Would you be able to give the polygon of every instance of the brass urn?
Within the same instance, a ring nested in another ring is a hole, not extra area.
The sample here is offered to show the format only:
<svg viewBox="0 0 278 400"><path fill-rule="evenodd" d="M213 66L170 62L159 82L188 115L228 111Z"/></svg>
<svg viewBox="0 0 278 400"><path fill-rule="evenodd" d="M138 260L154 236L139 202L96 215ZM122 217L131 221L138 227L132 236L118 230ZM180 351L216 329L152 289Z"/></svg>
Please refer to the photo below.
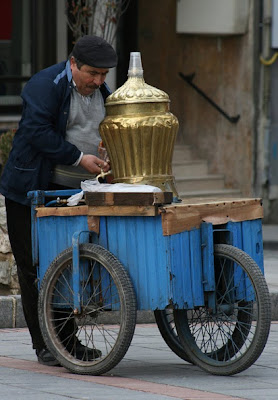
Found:
<svg viewBox="0 0 278 400"><path fill-rule="evenodd" d="M113 183L146 184L158 187L165 191L172 191L174 197L178 197L172 172L172 161L174 145L179 124L177 119L169 110L169 96L161 90L146 84L144 80L140 52L131 53L127 82L106 99L106 116L100 125L100 134L109 156L113 174Z"/></svg>

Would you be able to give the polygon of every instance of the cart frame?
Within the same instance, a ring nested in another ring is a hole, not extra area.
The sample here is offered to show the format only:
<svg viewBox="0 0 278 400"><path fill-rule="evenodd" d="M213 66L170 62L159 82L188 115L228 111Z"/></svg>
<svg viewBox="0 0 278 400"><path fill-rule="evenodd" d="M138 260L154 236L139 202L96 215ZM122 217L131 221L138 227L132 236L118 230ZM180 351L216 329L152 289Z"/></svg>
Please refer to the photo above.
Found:
<svg viewBox="0 0 278 400"><path fill-rule="evenodd" d="M234 286L244 287L241 297L232 301L253 304L253 296L261 297L253 291L253 287L260 286L263 279L263 249L260 201L256 199L254 208L248 210L248 219L223 216L227 210L219 216L211 218L198 214L193 216L192 226L184 227L185 221L178 228L175 221L171 224L171 219L176 212L176 206L160 207L149 213L145 211L134 215L118 215L114 213L106 215L104 211L91 211L90 206L70 207L45 207L46 199L68 197L80 190L68 190L66 191L38 191L28 193L32 203L32 230L33 260L38 269L39 288L49 267L64 250L72 247L72 286L74 315L80 315L82 311L80 296L80 248L86 248L86 243L100 246L114 256L123 266L132 283L137 303L136 310L164 310L169 306L174 310L193 310L205 307L217 316L217 292L215 276L215 259L214 252L215 244L223 243L244 252L244 256L235 257L232 262L254 263L253 267L260 275L256 284L248 273L240 284L236 283L237 277L233 277ZM262 282L266 305L264 311L265 317L264 322L262 351L268 336L270 321L270 302L266 285ZM237 373L251 365L258 356L258 354L239 367L223 368L224 374ZM116 361L103 369L94 370L71 367L66 361L65 366L77 373L102 373L115 364ZM211 355L205 356L209 365L209 369L201 363L201 367L217 374L221 374L217 365L215 370L211 370ZM179 332L176 336L189 336L178 322ZM47 332L48 341L52 344L51 333ZM186 353L186 360L188 353L184 340L182 344ZM195 357L194 361L204 358L202 354ZM128 341L130 343L133 332L131 328ZM250 257L245 260L245 254ZM58 359L63 363L63 357ZM220 360L220 365L226 360ZM251 290L247 289L251 283ZM244 275L246 270L243 264ZM120 358L125 354L126 348Z"/></svg>

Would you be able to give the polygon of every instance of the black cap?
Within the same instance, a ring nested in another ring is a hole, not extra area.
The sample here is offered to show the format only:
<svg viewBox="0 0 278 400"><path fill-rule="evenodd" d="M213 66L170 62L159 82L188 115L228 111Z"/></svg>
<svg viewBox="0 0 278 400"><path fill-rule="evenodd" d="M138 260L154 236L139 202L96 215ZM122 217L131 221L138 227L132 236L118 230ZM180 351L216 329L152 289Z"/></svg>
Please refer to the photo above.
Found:
<svg viewBox="0 0 278 400"><path fill-rule="evenodd" d="M81 62L87 65L98 68L111 68L117 66L117 55L115 51L111 45L101 37L87 35L80 38L74 46L72 51L72 55Z"/></svg>

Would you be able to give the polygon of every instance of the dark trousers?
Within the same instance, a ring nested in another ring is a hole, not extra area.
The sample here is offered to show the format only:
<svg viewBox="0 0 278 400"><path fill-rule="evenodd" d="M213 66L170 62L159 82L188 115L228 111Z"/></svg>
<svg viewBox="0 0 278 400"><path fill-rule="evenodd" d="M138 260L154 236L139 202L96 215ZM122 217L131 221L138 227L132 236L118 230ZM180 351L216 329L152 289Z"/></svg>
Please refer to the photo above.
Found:
<svg viewBox="0 0 278 400"><path fill-rule="evenodd" d="M17 270L21 292L22 305L25 318L32 340L33 348L39 350L45 347L44 341L41 334L38 317L38 291L36 282L37 278L37 274L36 267L33 266L32 259L31 224L31 207L23 205L6 198L5 200L6 206L8 232L12 250L17 266Z"/></svg>
<svg viewBox="0 0 278 400"><path fill-rule="evenodd" d="M35 266L33 266L32 257L31 221L31 208L6 198L5 198L8 232L12 250L17 266L17 270L21 293L21 297L24 315L31 336L34 349L40 350L46 347L41 332L38 317L38 299L37 276L37 271ZM73 318L69 318L69 312L62 314L60 310L60 319L64 317L63 325L63 329L57 328L61 340L66 344L71 344L69 339L76 330L76 326ZM67 188L59 185L52 185L49 190L59 190Z"/></svg>

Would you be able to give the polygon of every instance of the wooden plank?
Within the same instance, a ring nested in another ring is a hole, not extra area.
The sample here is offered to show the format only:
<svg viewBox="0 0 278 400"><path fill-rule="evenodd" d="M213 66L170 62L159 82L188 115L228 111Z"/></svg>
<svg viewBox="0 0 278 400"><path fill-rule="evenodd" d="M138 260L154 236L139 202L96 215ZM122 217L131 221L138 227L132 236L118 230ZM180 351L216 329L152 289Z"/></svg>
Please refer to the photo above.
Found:
<svg viewBox="0 0 278 400"><path fill-rule="evenodd" d="M69 206L63 207L40 207L36 208L37 215L38 219L39 217L54 216L69 216L84 215L88 215L88 207L89 206L85 205L84 206L80 206L68 207Z"/></svg>
<svg viewBox="0 0 278 400"><path fill-rule="evenodd" d="M88 215L87 219L88 225L89 232L90 231L92 231L98 234L99 234L100 230L100 217L98 216L94 216Z"/></svg>
<svg viewBox="0 0 278 400"><path fill-rule="evenodd" d="M226 223L229 221L237 222L241 221L250 220L261 218L263 218L263 207L256 205L243 205L238 207L230 209L224 209L218 212L213 215L213 214L202 215L202 221L206 222L210 222L213 224L221 224ZM227 211L227 213L224 212Z"/></svg>
<svg viewBox="0 0 278 400"><path fill-rule="evenodd" d="M186 216L184 210L179 210L179 212L175 212L171 210L166 211L168 212L163 212L163 210L159 210L162 216L162 223L163 235L166 236L185 231L188 231L194 228L199 228L201 223L201 219L198 212L186 212Z"/></svg>
<svg viewBox="0 0 278 400"><path fill-rule="evenodd" d="M154 192L150 193L132 192L126 193L128 192L86 192L84 195L86 204L90 206L111 206L115 205L123 206L127 205L129 206L133 205L138 206L143 206L167 204L171 204L173 199L173 192Z"/></svg>
<svg viewBox="0 0 278 400"><path fill-rule="evenodd" d="M101 216L154 216L158 215L158 207L156 206L88 206L88 215Z"/></svg>
<svg viewBox="0 0 278 400"><path fill-rule="evenodd" d="M261 199L227 199L223 200L217 199L211 199L207 201L201 200L188 200L179 204L160 207L160 212L162 216L163 235L170 235L194 228L198 228L202 222L208 222L214 224L212 225L224 224L230 221L237 222L248 220L260 219L263 218L263 209Z"/></svg>
<svg viewBox="0 0 278 400"><path fill-rule="evenodd" d="M243 204L251 204L259 202L261 203L263 199L259 198L224 198L226 199L216 197L216 198L209 197L207 198L203 198L198 197L194 198L187 198L182 200L182 202L178 203L172 203L172 206L176 207L193 206L198 206L196 207L208 205L209 206L230 204L234 203L238 204L242 203Z"/></svg>

